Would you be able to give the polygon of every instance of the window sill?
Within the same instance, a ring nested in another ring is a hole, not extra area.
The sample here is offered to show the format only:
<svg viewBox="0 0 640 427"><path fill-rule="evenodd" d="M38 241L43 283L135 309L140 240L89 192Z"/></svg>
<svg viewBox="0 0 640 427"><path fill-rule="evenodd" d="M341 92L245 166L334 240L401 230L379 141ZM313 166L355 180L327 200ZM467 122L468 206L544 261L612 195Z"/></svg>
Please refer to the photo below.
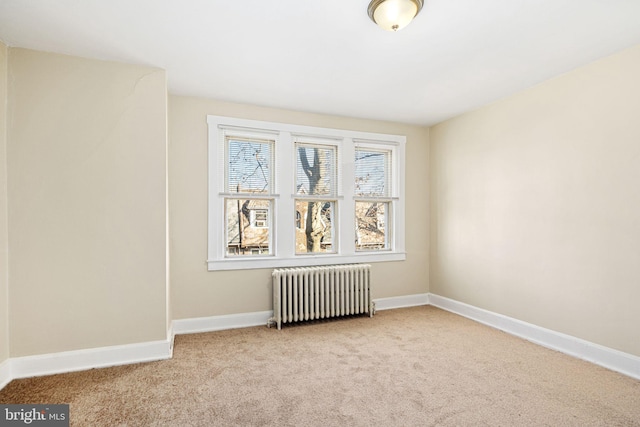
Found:
<svg viewBox="0 0 640 427"><path fill-rule="evenodd" d="M385 262L392 261L404 261L406 258L406 253L402 252L382 252L374 253L368 252L349 255L328 254L326 255L302 255L294 258L258 257L249 259L245 258L229 258L222 260L211 260L207 261L209 271L237 270L254 269L264 269L284 267L296 267L359 263Z"/></svg>

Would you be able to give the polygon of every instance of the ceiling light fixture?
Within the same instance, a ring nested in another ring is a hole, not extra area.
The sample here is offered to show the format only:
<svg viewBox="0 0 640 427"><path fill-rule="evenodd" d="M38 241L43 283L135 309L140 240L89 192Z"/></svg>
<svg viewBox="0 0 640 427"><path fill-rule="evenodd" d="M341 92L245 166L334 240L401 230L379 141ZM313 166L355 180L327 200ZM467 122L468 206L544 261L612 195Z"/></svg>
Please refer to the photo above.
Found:
<svg viewBox="0 0 640 427"><path fill-rule="evenodd" d="M420 11L423 6L423 0L372 0L368 7L368 15L375 23L385 30L390 31L397 31L407 26Z"/></svg>

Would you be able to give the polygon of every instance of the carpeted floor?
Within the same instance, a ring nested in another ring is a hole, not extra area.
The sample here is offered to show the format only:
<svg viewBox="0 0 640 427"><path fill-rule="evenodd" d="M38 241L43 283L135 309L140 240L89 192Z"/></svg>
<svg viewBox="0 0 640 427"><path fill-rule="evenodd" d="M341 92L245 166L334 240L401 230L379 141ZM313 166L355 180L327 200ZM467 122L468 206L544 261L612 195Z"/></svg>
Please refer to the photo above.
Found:
<svg viewBox="0 0 640 427"><path fill-rule="evenodd" d="M640 381L538 346L433 307L425 306L378 312L373 318L363 317L291 326L279 331L262 327L180 336L176 337L173 359L164 361L13 381L0 392L0 403L70 403L72 426L602 426L640 426Z"/></svg>

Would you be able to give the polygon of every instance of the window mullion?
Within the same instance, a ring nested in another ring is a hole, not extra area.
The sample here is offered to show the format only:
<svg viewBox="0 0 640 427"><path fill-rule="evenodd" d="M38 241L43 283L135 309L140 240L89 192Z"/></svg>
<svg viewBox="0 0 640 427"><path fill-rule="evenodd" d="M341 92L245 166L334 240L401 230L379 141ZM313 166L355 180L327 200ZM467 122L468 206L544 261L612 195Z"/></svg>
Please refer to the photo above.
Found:
<svg viewBox="0 0 640 427"><path fill-rule="evenodd" d="M340 160L341 178L341 192L344 197L338 204L339 216L339 223L337 227L339 231L340 241L339 239L341 253L347 255L356 253L355 238L355 232L356 228L355 219L355 202L354 198L355 194L355 168L354 164L355 152L355 147L351 138L345 138L342 145L342 155Z"/></svg>
<svg viewBox="0 0 640 427"><path fill-rule="evenodd" d="M281 197L276 203L276 214L274 218L274 243L277 256L287 258L295 256L295 202L293 197ZM276 148L276 192L280 192L285 195L295 193L295 166L296 162L295 157L294 143L291 133L282 131L279 137L279 144Z"/></svg>

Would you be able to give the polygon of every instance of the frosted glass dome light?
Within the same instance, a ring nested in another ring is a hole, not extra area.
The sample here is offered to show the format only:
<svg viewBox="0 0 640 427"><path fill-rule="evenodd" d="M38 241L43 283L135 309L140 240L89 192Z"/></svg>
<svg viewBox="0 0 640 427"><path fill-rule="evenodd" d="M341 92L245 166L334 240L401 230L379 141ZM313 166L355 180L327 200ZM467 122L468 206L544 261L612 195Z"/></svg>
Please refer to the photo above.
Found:
<svg viewBox="0 0 640 427"><path fill-rule="evenodd" d="M407 26L420 11L423 6L423 0L372 0L368 7L368 15L374 22L382 28L388 31L397 31Z"/></svg>

